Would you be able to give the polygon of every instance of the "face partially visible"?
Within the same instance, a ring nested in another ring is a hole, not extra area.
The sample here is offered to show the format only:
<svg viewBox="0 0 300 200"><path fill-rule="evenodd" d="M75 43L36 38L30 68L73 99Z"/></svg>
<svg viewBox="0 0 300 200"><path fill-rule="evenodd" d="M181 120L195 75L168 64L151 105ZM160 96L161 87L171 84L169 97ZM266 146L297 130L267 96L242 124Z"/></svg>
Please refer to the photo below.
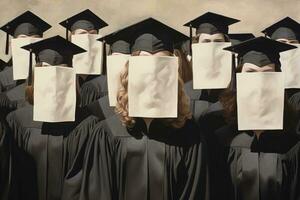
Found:
<svg viewBox="0 0 300 200"><path fill-rule="evenodd" d="M87 31L89 30L80 29L76 29L76 30L72 32L72 35L83 34L97 34L97 30L91 30Z"/></svg>
<svg viewBox="0 0 300 200"><path fill-rule="evenodd" d="M225 38L224 34L220 33L213 34L211 35L212 34L201 33L199 36L198 44L199 43L203 43L218 42L225 42Z"/></svg>
<svg viewBox="0 0 300 200"><path fill-rule="evenodd" d="M270 64L260 67L250 63L245 63L242 68L242 73L249 72L275 72L275 64Z"/></svg>
<svg viewBox="0 0 300 200"><path fill-rule="evenodd" d="M29 36L24 34L21 34L16 37L17 38L41 38L41 36L39 35L33 35Z"/></svg>
<svg viewBox="0 0 300 200"><path fill-rule="evenodd" d="M152 54L152 53L144 51L141 51L139 55L140 56L168 56L172 55L171 52L167 51L160 51Z"/></svg>
<svg viewBox="0 0 300 200"><path fill-rule="evenodd" d="M276 41L288 44L299 44L299 41L297 40L293 40L282 38L277 39Z"/></svg>
<svg viewBox="0 0 300 200"><path fill-rule="evenodd" d="M119 52L114 52L110 55L128 55L130 54L126 54Z"/></svg>

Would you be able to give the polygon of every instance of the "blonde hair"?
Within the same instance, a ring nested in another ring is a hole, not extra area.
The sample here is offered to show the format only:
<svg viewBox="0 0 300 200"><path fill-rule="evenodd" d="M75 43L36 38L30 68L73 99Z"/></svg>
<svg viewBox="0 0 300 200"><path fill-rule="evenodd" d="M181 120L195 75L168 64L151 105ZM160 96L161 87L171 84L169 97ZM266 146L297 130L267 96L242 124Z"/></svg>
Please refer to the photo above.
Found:
<svg viewBox="0 0 300 200"><path fill-rule="evenodd" d="M117 94L117 102L115 110L116 112L120 117L120 119L124 126L131 127L135 126L135 118L129 116L128 107L128 71L129 63L127 62L120 76L120 87ZM184 83L179 73L178 80L178 113L177 118L170 118L160 119L168 126L170 126L175 128L179 128L183 127L187 119L191 119L192 115L190 111L189 99L184 90ZM141 52L137 51L132 54L132 56L137 56Z"/></svg>

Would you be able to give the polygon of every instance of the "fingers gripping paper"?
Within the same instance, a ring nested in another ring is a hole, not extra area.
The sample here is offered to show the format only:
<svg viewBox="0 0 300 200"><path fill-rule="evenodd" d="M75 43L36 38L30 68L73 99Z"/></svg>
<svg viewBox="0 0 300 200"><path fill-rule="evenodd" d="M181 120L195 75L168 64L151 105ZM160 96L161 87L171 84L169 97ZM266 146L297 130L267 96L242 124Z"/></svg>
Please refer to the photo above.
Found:
<svg viewBox="0 0 300 200"><path fill-rule="evenodd" d="M193 85L194 89L218 89L227 88L230 82L231 78L231 53L222 49L230 45L232 43L220 42L217 43L200 43L192 45L192 49L193 57L192 55L193 69Z"/></svg>
<svg viewBox="0 0 300 200"><path fill-rule="evenodd" d="M161 118L173 118L177 117L178 87L178 57L158 56L134 56L129 58L128 96L129 116L134 117Z"/></svg>
<svg viewBox="0 0 300 200"><path fill-rule="evenodd" d="M260 72L256 73L237 73L237 98L238 130L274 130L283 128L283 120L284 98L284 76L282 72Z"/></svg>
<svg viewBox="0 0 300 200"><path fill-rule="evenodd" d="M281 68L284 73L285 79L285 88L300 88L300 46L299 44L295 45L293 43L293 45L298 47L299 48L288 51L280 53L280 56Z"/></svg>
<svg viewBox="0 0 300 200"><path fill-rule="evenodd" d="M20 48L31 43L33 43L41 40L41 38L16 38L11 40L12 44L11 42L12 48L13 70L13 79L16 80L28 79L29 67L29 55L30 55L29 51ZM33 67L35 64L35 57L34 53L32 58L33 63Z"/></svg>
<svg viewBox="0 0 300 200"><path fill-rule="evenodd" d="M52 122L75 121L76 92L76 86L74 69L72 68L57 66L50 66L46 67L35 67L34 78L34 120L37 121Z"/></svg>
<svg viewBox="0 0 300 200"><path fill-rule="evenodd" d="M117 94L120 84L120 74L128 60L130 56L128 55L110 55L112 56L107 56L107 72L108 90L109 102L110 106L115 106L117 101Z"/></svg>
<svg viewBox="0 0 300 200"><path fill-rule="evenodd" d="M99 41L95 40L101 37L100 35L96 34L79 34L77 35L72 35L72 43L73 43L79 46L87 51L87 52L76 55L73 56L73 67L74 67L77 74L101 74L102 72L102 51L103 43Z"/></svg>

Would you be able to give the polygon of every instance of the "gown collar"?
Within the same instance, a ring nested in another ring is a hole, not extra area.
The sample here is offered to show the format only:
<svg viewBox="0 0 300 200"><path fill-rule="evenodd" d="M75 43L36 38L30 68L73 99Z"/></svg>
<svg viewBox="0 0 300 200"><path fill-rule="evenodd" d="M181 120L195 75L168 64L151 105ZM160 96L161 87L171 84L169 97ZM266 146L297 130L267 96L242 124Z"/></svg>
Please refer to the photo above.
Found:
<svg viewBox="0 0 300 200"><path fill-rule="evenodd" d="M266 131L261 134L259 138L258 139L252 131L247 134L251 134L253 138L253 140L250 147L252 152L276 153L278 153L283 154L290 150L293 146L297 144L299 140L299 136L295 134L291 133L285 133L281 131L275 130L271 130L273 131Z"/></svg>

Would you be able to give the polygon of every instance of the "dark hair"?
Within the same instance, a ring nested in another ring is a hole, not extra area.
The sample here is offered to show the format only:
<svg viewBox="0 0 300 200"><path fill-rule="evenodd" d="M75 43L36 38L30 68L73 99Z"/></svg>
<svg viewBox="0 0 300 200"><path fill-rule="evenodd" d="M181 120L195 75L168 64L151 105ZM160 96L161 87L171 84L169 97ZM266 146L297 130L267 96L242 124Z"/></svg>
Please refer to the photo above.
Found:
<svg viewBox="0 0 300 200"><path fill-rule="evenodd" d="M185 83L191 80L192 80L192 75L193 77L192 71L192 67L191 62L188 61L186 56L183 52L183 51L178 49L174 49L174 55L178 57L179 59L179 73L182 78L184 82Z"/></svg>

